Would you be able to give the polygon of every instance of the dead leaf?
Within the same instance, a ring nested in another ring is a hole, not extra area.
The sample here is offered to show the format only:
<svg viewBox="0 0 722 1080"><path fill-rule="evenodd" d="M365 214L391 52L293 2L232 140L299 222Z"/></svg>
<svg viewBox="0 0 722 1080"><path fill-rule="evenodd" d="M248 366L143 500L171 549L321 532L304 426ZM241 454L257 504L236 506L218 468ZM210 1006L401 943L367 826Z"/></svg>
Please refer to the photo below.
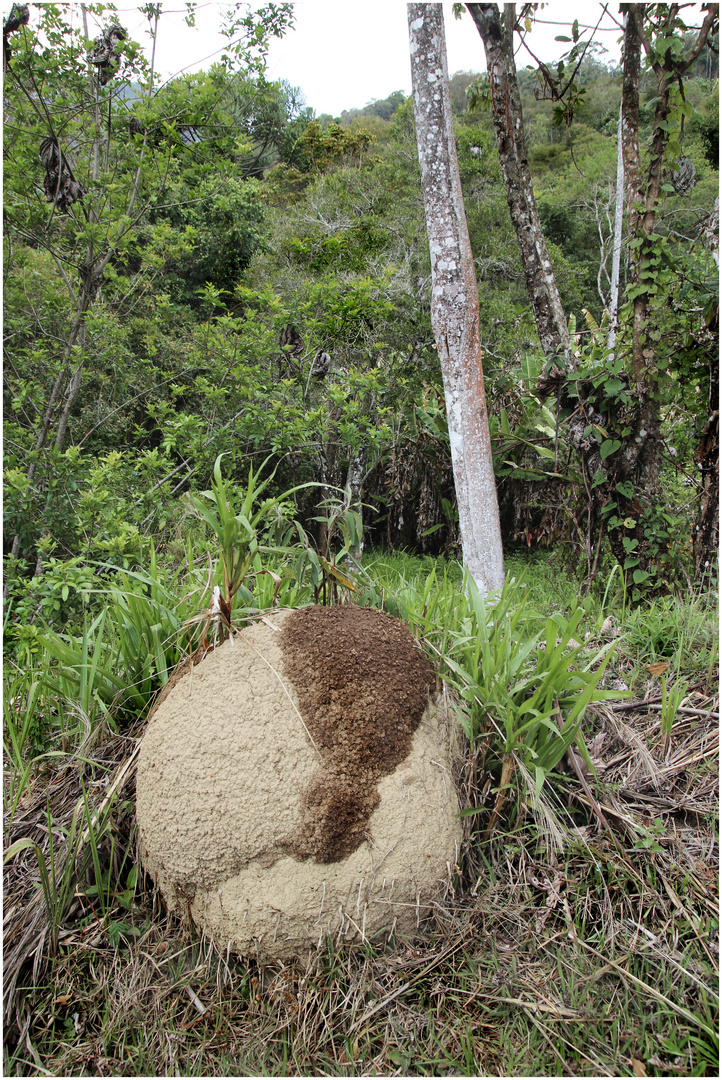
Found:
<svg viewBox="0 0 722 1080"><path fill-rule="evenodd" d="M602 731L596 735L589 745L589 753L591 758L600 758L602 750L606 737L606 733Z"/></svg>
<svg viewBox="0 0 722 1080"><path fill-rule="evenodd" d="M549 917L554 910L561 899L561 888L566 882L566 878L557 871L553 881L548 880L542 881L531 875L530 882L535 888L548 893L545 903L545 908L535 922L535 933L540 933Z"/></svg>
<svg viewBox="0 0 722 1080"><path fill-rule="evenodd" d="M607 764L603 759L601 755L606 736L604 732L599 732L591 742L588 749L590 759L597 773L603 773L607 768ZM591 771L585 762L582 762L582 769L587 780L591 779L592 775Z"/></svg>
<svg viewBox="0 0 722 1080"><path fill-rule="evenodd" d="M669 667L669 661L659 661L650 665L645 665L648 672L653 676L659 676L665 673Z"/></svg>
<svg viewBox="0 0 722 1080"><path fill-rule="evenodd" d="M647 1070L645 1064L640 1060L632 1056L632 1067L634 1075L640 1077L647 1077Z"/></svg>

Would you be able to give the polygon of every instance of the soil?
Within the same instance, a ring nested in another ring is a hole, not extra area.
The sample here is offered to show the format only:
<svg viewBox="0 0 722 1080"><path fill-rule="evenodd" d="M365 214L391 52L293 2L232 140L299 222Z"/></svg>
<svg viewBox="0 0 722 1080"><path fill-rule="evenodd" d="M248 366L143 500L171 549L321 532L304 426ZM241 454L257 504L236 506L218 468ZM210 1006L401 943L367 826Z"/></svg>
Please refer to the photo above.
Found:
<svg viewBox="0 0 722 1080"><path fill-rule="evenodd" d="M368 820L380 801L378 782L381 777L392 773L410 752L413 736L427 707L429 694L435 683L435 671L404 624L384 612L352 606L312 607L297 610L286 621L281 636L285 674L292 680L298 696L301 715L322 758L321 766L304 790L301 798L302 822L283 842L284 849L296 859L310 858L319 863L333 863L349 857L368 838Z"/></svg>

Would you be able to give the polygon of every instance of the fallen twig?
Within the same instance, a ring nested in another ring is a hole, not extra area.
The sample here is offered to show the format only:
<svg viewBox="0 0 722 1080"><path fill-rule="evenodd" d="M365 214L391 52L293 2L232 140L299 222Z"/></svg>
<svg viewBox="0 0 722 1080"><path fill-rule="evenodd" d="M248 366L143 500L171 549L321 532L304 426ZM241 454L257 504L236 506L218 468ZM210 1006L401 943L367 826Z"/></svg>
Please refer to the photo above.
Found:
<svg viewBox="0 0 722 1080"><path fill-rule="evenodd" d="M612 712L622 712L647 709L654 705L661 704L663 695L659 694L649 698L610 706ZM690 685L686 688L688 694L706 684L705 680ZM705 711L704 715L708 715Z"/></svg>

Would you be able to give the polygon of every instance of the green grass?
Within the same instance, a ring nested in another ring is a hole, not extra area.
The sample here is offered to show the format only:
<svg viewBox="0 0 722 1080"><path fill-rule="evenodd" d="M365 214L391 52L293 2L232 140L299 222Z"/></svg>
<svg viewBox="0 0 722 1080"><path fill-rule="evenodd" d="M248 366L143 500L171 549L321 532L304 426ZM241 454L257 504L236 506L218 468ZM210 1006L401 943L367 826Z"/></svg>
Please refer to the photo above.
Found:
<svg viewBox="0 0 722 1080"><path fill-rule="evenodd" d="M218 951L165 914L151 883L136 865L131 755L152 695L193 642L193 617L208 605L208 559L190 554L181 567L155 562L146 574L116 574L63 636L46 631L23 638L23 654L8 658L4 701L5 953L10 991L3 1064L6 1075L634 1075L643 1066L647 1075L718 1075L717 1060L717 675L717 620L711 596L658 599L639 609L627 608L612 573L587 596L549 557L508 557L507 576L519 579L489 611L466 591L459 563L375 550L365 558L355 597L404 617L444 672L469 740L460 783L473 813L465 817L464 864L455 892L414 941L323 949L306 968L294 963L263 966ZM248 608L267 609L276 593L290 607L313 600L311 585L294 580L290 565L276 556L265 573L249 577ZM587 778L611 826L602 829L563 753L572 737L592 758ZM616 679L660 705L642 709L608 686ZM552 720L556 698L570 724L566 742L538 719ZM581 699L608 659L602 693ZM661 659L669 661L664 684L646 668ZM502 784L504 761L518 762ZM124 679L133 689L115 697Z"/></svg>
<svg viewBox="0 0 722 1080"><path fill-rule="evenodd" d="M661 598L647 606L634 609L627 615L624 626L627 646L638 662L651 664L661 660L669 660L684 670L704 674L709 666L717 662L718 646L716 598L708 594L690 597Z"/></svg>

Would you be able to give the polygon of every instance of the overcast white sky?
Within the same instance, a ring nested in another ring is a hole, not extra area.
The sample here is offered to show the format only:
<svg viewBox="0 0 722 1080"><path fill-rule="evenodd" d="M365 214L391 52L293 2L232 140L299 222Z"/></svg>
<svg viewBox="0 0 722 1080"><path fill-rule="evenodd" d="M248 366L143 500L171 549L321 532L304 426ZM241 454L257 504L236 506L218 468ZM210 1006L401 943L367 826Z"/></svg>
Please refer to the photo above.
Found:
<svg viewBox="0 0 722 1080"><path fill-rule="evenodd" d="M338 115L345 109L361 107L373 99L383 99L396 90L411 91L406 0L295 0L296 25L282 40L273 42L269 56L269 78L286 80L303 90L307 103L319 113ZM190 30L184 23L185 6L177 0L165 0L160 26L156 66L167 76L184 69L208 68L223 48L224 40L218 33L224 3L198 3L195 30ZM530 38L531 47L542 60L555 59L570 46L553 41L556 35L567 33L575 17L583 24L596 25L602 14L602 4L580 0L553 0L543 6ZM483 44L469 15L465 12L461 20L454 20L451 2L444 2L449 72L462 70L481 71L485 70ZM125 6L121 0L118 4L119 19L137 41L148 41L146 18L134 7ZM597 38L608 50L610 59L619 60L618 31L611 18L605 15ZM519 68L532 61L522 48L516 59ZM618 6L615 2L611 7L616 14Z"/></svg>

